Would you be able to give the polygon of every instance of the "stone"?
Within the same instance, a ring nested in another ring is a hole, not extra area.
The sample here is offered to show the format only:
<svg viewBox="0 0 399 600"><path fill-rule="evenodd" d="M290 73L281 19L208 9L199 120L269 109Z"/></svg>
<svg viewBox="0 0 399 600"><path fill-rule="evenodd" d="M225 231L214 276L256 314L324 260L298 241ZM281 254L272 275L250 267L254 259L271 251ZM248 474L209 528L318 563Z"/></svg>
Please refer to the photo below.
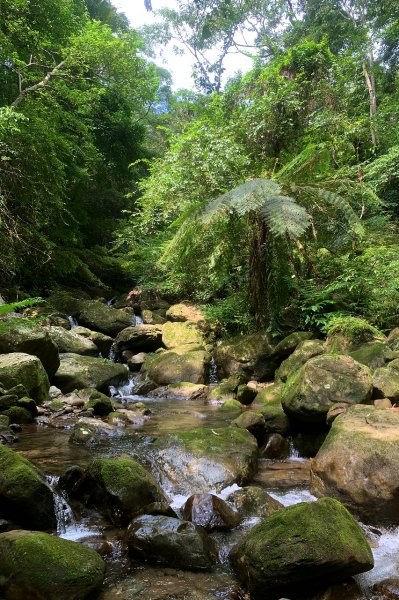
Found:
<svg viewBox="0 0 399 600"><path fill-rule="evenodd" d="M14 406L3 412L9 419L11 424L25 424L33 422L33 417L30 411L20 406Z"/></svg>
<svg viewBox="0 0 399 600"><path fill-rule="evenodd" d="M211 490L219 491L234 483L241 485L249 481L256 471L258 449L256 439L245 429L227 427L216 429L208 429L204 428L160 436L152 445L154 459L152 463L158 470L158 476L163 488L177 494L207 493Z"/></svg>
<svg viewBox="0 0 399 600"><path fill-rule="evenodd" d="M135 325L127 328L120 332L116 337L115 344L116 350L119 354L126 350L130 350L134 353L147 352L152 352L162 347L162 327L157 325Z"/></svg>
<svg viewBox="0 0 399 600"><path fill-rule="evenodd" d="M255 400L257 404L261 404L265 405L271 403L281 403L281 395L283 387L282 383L274 383L258 391L258 393Z"/></svg>
<svg viewBox="0 0 399 600"><path fill-rule="evenodd" d="M331 498L324 498L316 502L302 503L279 510L251 529L243 541L233 548L230 557L234 569L240 581L249 589L251 596L254 600L263 600L266 589L269 599L277 599L284 595L291 597L292 592L296 595L301 591L308 591L311 586L315 587L344 580L355 574L370 570L374 565L373 556L364 534L355 520L342 504Z"/></svg>
<svg viewBox="0 0 399 600"><path fill-rule="evenodd" d="M289 376L297 372L307 361L316 356L323 354L325 351L325 344L320 340L305 340L299 344L293 353L285 360L281 364L275 374L276 382L286 382Z"/></svg>
<svg viewBox="0 0 399 600"><path fill-rule="evenodd" d="M373 371L377 368L383 367L389 358L390 352L386 343L377 341L367 343L349 352L349 355L353 357L356 361L369 367Z"/></svg>
<svg viewBox="0 0 399 600"><path fill-rule="evenodd" d="M388 409L379 409L373 406L352 406L343 414L336 418L322 446L312 462L311 473L311 492L317 496L331 496L341 501L353 512L361 517L365 522L399 524L399 505L397 501L399 494L399 412Z"/></svg>
<svg viewBox="0 0 399 600"><path fill-rule="evenodd" d="M52 340L56 345L60 353L72 353L90 356L98 356L99 350L92 340L87 337L77 334L76 330L77 328L69 331L61 327L56 327L52 326L46 328L49 335Z"/></svg>
<svg viewBox="0 0 399 600"><path fill-rule="evenodd" d="M101 557L93 550L78 543L40 532L14 530L0 534L0 581L4 588L4 595L7 600L19 600L23 598L38 600L83 600L95 597L100 591L105 575L105 564Z"/></svg>
<svg viewBox="0 0 399 600"><path fill-rule="evenodd" d="M257 440L261 445L266 435L265 421L263 416L261 413L250 410L247 410L241 414L235 419L232 421L231 426L240 428L248 430Z"/></svg>
<svg viewBox="0 0 399 600"><path fill-rule="evenodd" d="M207 352L200 350L179 354L173 350L158 354L148 355L144 363L143 368L148 374L148 378L160 386L183 382L187 382L197 384L204 384L206 379L210 360L210 356Z"/></svg>
<svg viewBox="0 0 399 600"><path fill-rule="evenodd" d="M143 309L141 314L141 318L142 318L144 324L154 324L161 325L165 323L166 323L166 318L165 318L156 312L147 309Z"/></svg>
<svg viewBox="0 0 399 600"><path fill-rule="evenodd" d="M260 454L262 458L271 459L280 459L288 457L290 454L290 449L288 441L281 434L277 433L272 433L268 435L267 440L265 444L262 448Z"/></svg>
<svg viewBox="0 0 399 600"><path fill-rule="evenodd" d="M181 303L170 306L166 312L166 316L169 321L176 322L188 322L195 323L199 324L204 322L204 316L202 312L198 307L185 303Z"/></svg>
<svg viewBox="0 0 399 600"><path fill-rule="evenodd" d="M273 354L278 355L283 358L287 357L295 351L299 344L307 340L310 340L313 336L312 332L299 331L291 333L287 336L276 345L274 349Z"/></svg>
<svg viewBox="0 0 399 600"><path fill-rule="evenodd" d="M232 493L228 496L227 500L234 505L237 510L242 516L247 517L257 516L258 517L266 517L283 508L283 504L282 504L267 493L263 488L256 486L247 486Z"/></svg>
<svg viewBox="0 0 399 600"><path fill-rule="evenodd" d="M126 362L128 366L131 371L139 371L144 362L147 355L147 353L141 352L137 354L133 354L127 358ZM130 351L125 351L128 352Z"/></svg>
<svg viewBox="0 0 399 600"><path fill-rule="evenodd" d="M28 323L24 324L23 319L20 319L21 323L9 330L4 332L0 336L0 354L14 353L23 353L35 356L40 360L48 376L52 377L59 367L59 358L57 346L43 327Z"/></svg>
<svg viewBox="0 0 399 600"><path fill-rule="evenodd" d="M257 395L257 394L256 390L244 384L238 386L237 393L237 400L242 404L246 406L250 405L254 400Z"/></svg>
<svg viewBox="0 0 399 600"><path fill-rule="evenodd" d="M54 529L56 525L53 494L43 475L31 462L4 446L0 446L0 518L9 519L22 526L33 529Z"/></svg>
<svg viewBox="0 0 399 600"><path fill-rule="evenodd" d="M128 371L122 364L113 362L109 360L95 357L67 353L61 355L61 364L56 374L53 379L53 383L62 390L64 394L72 391L76 389L91 388L95 388L100 391L106 391L111 384L121 382L127 380L128 375Z"/></svg>
<svg viewBox="0 0 399 600"><path fill-rule="evenodd" d="M228 530L237 526L241 521L240 515L229 506L224 500L213 494L194 494L189 497L182 508L182 516L184 520L192 522L196 525L203 527L207 532L211 532L215 530Z"/></svg>
<svg viewBox="0 0 399 600"><path fill-rule="evenodd" d="M133 520L127 530L126 536L130 554L137 559L185 570L199 571L203 570L207 571L212 569L213 565L217 562L215 549L212 541L202 529L197 527L192 523L169 517L144 515Z"/></svg>
<svg viewBox="0 0 399 600"><path fill-rule="evenodd" d="M104 334L100 332L90 330L90 329L80 326L73 328L73 332L81 337L85 337L95 344L102 356L103 357L108 357L112 346L114 341L112 337Z"/></svg>
<svg viewBox="0 0 399 600"><path fill-rule="evenodd" d="M114 436L119 434L118 430L110 424L98 419L87 417L82 417L76 423L69 438L69 443L76 445L90 446L103 443L109 443Z"/></svg>
<svg viewBox="0 0 399 600"><path fill-rule="evenodd" d="M98 331L108 336L113 337L117 336L122 330L131 326L134 315L124 309L116 309L98 301L90 301L85 303L84 308L80 311L78 319L79 323L88 328L95 331Z"/></svg>
<svg viewBox="0 0 399 600"><path fill-rule="evenodd" d="M207 344L201 333L196 326L190 323L182 323L178 322L176 323L168 322L163 325L162 334L162 342L167 349L171 349L189 344L194 344L203 347Z"/></svg>
<svg viewBox="0 0 399 600"><path fill-rule="evenodd" d="M333 404L340 402L351 404L367 403L371 399L372 385L372 379L369 369L365 366L358 363L351 357L342 355L321 355L311 359L296 373L290 376L283 389L281 399L283 408L288 416L302 423L311 424L325 423L326 415Z"/></svg>
<svg viewBox="0 0 399 600"><path fill-rule="evenodd" d="M398 368L399 362L398 358L390 363L385 367L378 368L374 371L373 378L373 398L388 398L394 403L399 402L399 370Z"/></svg>
<svg viewBox="0 0 399 600"><path fill-rule="evenodd" d="M115 525L125 527L136 516L142 514L155 503L162 503L167 506L167 501L162 491L152 475L137 462L127 456L116 458L98 458L89 463L85 473L84 488L83 494L87 504L95 507Z"/></svg>
<svg viewBox="0 0 399 600"><path fill-rule="evenodd" d="M49 398L49 391L50 385L47 374L40 360L36 356L25 353L15 353L6 354L0 355L0 385L4 386L8 389L19 384L24 386L28 395L40 404Z"/></svg>
<svg viewBox="0 0 399 600"><path fill-rule="evenodd" d="M167 386L160 387L152 391L152 397L156 397L166 399L178 399L191 401L198 400L205 400L208 392L208 386L201 384L196 384L188 382L181 382L179 383L171 384Z"/></svg>
<svg viewBox="0 0 399 600"><path fill-rule="evenodd" d="M290 432L291 426L290 420L283 409L281 402L278 399L261 405L257 405L256 409L263 417L265 425L265 433L278 433L284 436Z"/></svg>
<svg viewBox="0 0 399 600"><path fill-rule="evenodd" d="M258 358L272 355L273 351L273 347L268 333L257 333L244 336L237 336L224 341L216 346L214 356L217 367L218 374L220 378L227 377L234 373L250 373L253 369Z"/></svg>
<svg viewBox="0 0 399 600"><path fill-rule="evenodd" d="M345 412L346 412L350 405L344 402L339 402L341 403L336 403L332 405L328 411L326 418L326 422L328 426L331 426L335 419L341 414Z"/></svg>

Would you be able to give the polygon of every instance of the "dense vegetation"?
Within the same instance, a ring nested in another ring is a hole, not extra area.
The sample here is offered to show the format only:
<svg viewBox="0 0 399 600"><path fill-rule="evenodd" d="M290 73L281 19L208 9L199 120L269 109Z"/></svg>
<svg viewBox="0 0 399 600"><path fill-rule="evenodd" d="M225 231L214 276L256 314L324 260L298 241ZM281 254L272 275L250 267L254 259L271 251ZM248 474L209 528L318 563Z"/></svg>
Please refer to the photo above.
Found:
<svg viewBox="0 0 399 600"><path fill-rule="evenodd" d="M144 42L106 0L71 0L32 2L25 0L0 0L1 19L0 164L1 269L3 280L32 288L34 277L40 289L65 281L95 286L100 280L115 288L123 277L176 297L185 297L206 305L207 315L225 329L242 331L265 325L273 332L305 327L321 330L341 314L363 317L382 330L397 325L399 308L399 245L397 236L399 163L398 114L399 9L396 2L375 3L370 0L207 0L178 2L179 11L162 10L163 25L143 30ZM139 49L176 39L194 56L197 92L170 93L167 75L144 59ZM224 62L229 51L252 53L254 69L223 84Z"/></svg>

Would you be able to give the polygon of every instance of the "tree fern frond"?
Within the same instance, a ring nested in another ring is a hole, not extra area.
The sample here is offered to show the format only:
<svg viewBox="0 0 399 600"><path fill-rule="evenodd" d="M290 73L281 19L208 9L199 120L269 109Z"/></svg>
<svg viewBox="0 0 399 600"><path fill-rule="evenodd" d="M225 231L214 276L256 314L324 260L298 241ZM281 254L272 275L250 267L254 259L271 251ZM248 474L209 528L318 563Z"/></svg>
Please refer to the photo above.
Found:
<svg viewBox="0 0 399 600"><path fill-rule="evenodd" d="M329 171L330 155L330 151L328 147L325 143L316 144L310 143L305 148L288 163L281 168L276 175L277 180L283 182L287 182L300 179L305 180L310 178L314 180L317 175L325 175L325 171Z"/></svg>
<svg viewBox="0 0 399 600"><path fill-rule="evenodd" d="M296 239L301 237L310 224L310 214L292 198L284 195L276 195L268 198L260 210L262 216L265 220L271 232L276 236L281 236L287 234L292 238Z"/></svg>

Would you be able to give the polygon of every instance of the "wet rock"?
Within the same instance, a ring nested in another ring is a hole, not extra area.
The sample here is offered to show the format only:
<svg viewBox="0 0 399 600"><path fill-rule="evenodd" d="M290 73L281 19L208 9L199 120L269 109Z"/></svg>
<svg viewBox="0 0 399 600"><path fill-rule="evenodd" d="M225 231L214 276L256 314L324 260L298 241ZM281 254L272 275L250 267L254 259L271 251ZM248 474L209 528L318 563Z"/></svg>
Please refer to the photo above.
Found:
<svg viewBox="0 0 399 600"><path fill-rule="evenodd" d="M130 354L132 355L128 357L126 361L130 370L133 371L139 371L144 362L147 355L147 353L141 352L137 354ZM131 352L129 351L124 351L127 352Z"/></svg>
<svg viewBox="0 0 399 600"><path fill-rule="evenodd" d="M308 488L310 484L310 461L301 461L290 459L285 459L281 461L273 460L274 461L261 459L259 463L258 473L255 475L254 480L258 485L262 485L268 489L285 490L295 488Z"/></svg>
<svg viewBox="0 0 399 600"><path fill-rule="evenodd" d="M50 386L47 374L41 362L36 356L24 353L12 353L0 355L0 384L8 389L19 384L23 385L28 395L39 403L43 402L49 398L48 390Z"/></svg>
<svg viewBox="0 0 399 600"><path fill-rule="evenodd" d="M287 415L299 422L309 424L325 423L326 416L332 405L338 402L344 402L348 404L366 403L371 399L372 381L369 369L348 356L338 355L324 355L312 358L296 373L287 380L282 392L282 405Z"/></svg>
<svg viewBox="0 0 399 600"><path fill-rule="evenodd" d="M213 494L194 494L188 498L182 509L182 518L202 527L209 532L216 530L232 529L238 525L241 521L240 515L231 508L227 503L217 496Z"/></svg>
<svg viewBox="0 0 399 600"><path fill-rule="evenodd" d="M385 600L399 600L399 578L390 578L377 583L372 587L372 593L376 595L378 599L379 598L383 598Z"/></svg>
<svg viewBox="0 0 399 600"><path fill-rule="evenodd" d="M366 596L357 583L351 578L348 581L329 586L329 587L309 596L307 593L300 600L366 600Z"/></svg>
<svg viewBox="0 0 399 600"><path fill-rule="evenodd" d="M264 418L262 414L257 412L248 410L244 412L238 417L232 421L231 426L240 428L248 430L257 440L260 445L262 443L266 435L265 422Z"/></svg>
<svg viewBox="0 0 399 600"><path fill-rule="evenodd" d="M52 340L56 345L60 353L72 353L90 356L97 356L99 351L96 345L89 338L76 334L76 328L70 331L69 331L61 327L56 327L52 326L46 328L49 335Z"/></svg>
<svg viewBox="0 0 399 600"><path fill-rule="evenodd" d="M279 399L260 405L256 406L257 411L261 413L264 419L265 425L265 433L278 433L284 436L284 435L288 434L291 428L290 420L286 414Z"/></svg>
<svg viewBox="0 0 399 600"><path fill-rule="evenodd" d="M367 522L399 523L399 506L397 500L399 493L399 412L386 409L378 409L373 406L353 406L335 420L328 435L312 463L311 474L312 478L311 489L316 496L329 496L337 498Z"/></svg>
<svg viewBox="0 0 399 600"><path fill-rule="evenodd" d="M105 573L105 564L96 552L80 544L43 533L28 531L21 531L17 530L0 534L0 554L3 558L0 562L0 580L3 586L5 598L9 600L19 600L23 598L31 598L37 600L83 600L94 597L100 591Z"/></svg>
<svg viewBox="0 0 399 600"><path fill-rule="evenodd" d="M103 357L108 357L112 346L114 341L113 338L100 332L94 331L84 327L79 326L74 328L73 332L81 337L84 337L90 340L96 346Z"/></svg>
<svg viewBox="0 0 399 600"><path fill-rule="evenodd" d="M257 391L252 388L244 384L243 385L239 385L237 391L237 400L242 404L246 406L251 404L254 400L257 395Z"/></svg>
<svg viewBox="0 0 399 600"><path fill-rule="evenodd" d="M206 342L201 333L196 326L190 323L174 323L168 322L164 324L162 331L162 341L165 347L169 349L190 344L198 345L200 347L205 347Z"/></svg>
<svg viewBox="0 0 399 600"><path fill-rule="evenodd" d="M84 405L85 410L89 409L93 409L93 414L100 416L106 416L113 411L113 404L110 398L98 391L94 389L85 389L80 392L80 396L87 402Z"/></svg>
<svg viewBox="0 0 399 600"><path fill-rule="evenodd" d="M298 594L301 589L308 590L310 586L319 586L345 579L357 573L370 570L374 564L371 550L361 529L349 512L337 500L325 498L313 503L302 503L279 510L251 529L243 541L234 548L230 556L235 571L239 579L249 590L254 600L263 599L266 588L271 599L278 599L283 595Z"/></svg>
<svg viewBox="0 0 399 600"><path fill-rule="evenodd" d="M4 446L0 446L0 518L9 519L22 526L34 529L53 529L56 525L56 519L54 511L53 494L42 473L29 461Z"/></svg>
<svg viewBox="0 0 399 600"><path fill-rule="evenodd" d="M300 343L292 354L285 360L281 364L275 374L276 382L286 382L289 377L300 369L307 361L316 356L323 354L325 351L325 344L320 340L305 340Z"/></svg>
<svg viewBox="0 0 399 600"><path fill-rule="evenodd" d="M184 570L211 570L216 561L216 553L212 541L202 529L189 522L163 516L152 516L147 515L134 519L127 529L127 541L130 553L135 558L153 563L166 565Z"/></svg>
<svg viewBox="0 0 399 600"><path fill-rule="evenodd" d="M0 415L0 445L13 445L18 439L13 430L9 424L9 418L4 415L3 420Z"/></svg>
<svg viewBox="0 0 399 600"><path fill-rule="evenodd" d="M166 313L166 316L169 321L176 322L188 322L195 323L199 324L204 322L204 316L202 312L198 307L184 303L179 303L181 304L176 304L169 307Z"/></svg>
<svg viewBox="0 0 399 600"><path fill-rule="evenodd" d="M129 457L122 457L118 458L98 458L91 462L86 469L83 494L88 505L94 506L114 524L118 526L126 526L133 517L145 513L148 506L158 502L168 507L166 499L162 491L151 474L138 463Z"/></svg>
<svg viewBox="0 0 399 600"><path fill-rule="evenodd" d="M130 326L119 333L116 338L115 343L116 349L119 354L126 350L130 350L134 353L147 352L152 352L162 347L162 327L157 325L139 325L135 326Z"/></svg>
<svg viewBox="0 0 399 600"><path fill-rule="evenodd" d="M113 426L99 419L87 417L88 418L80 418L78 422L75 424L69 439L69 443L77 445L89 446L102 443L107 442L114 436L119 434L118 430Z"/></svg>
<svg viewBox="0 0 399 600"><path fill-rule="evenodd" d="M127 380L128 373L125 367L119 363L115 363L105 359L68 353L61 355L60 367L53 379L54 384L61 389L63 393L67 393L76 389L89 388L95 388L100 391L106 391L109 385L116 382L121 382Z"/></svg>
<svg viewBox="0 0 399 600"><path fill-rule="evenodd" d="M81 494L82 484L84 480L84 471L82 467L75 465L71 465L73 466L68 467L64 473L60 477L58 483L58 488L67 492L68 495L72 497L79 497Z"/></svg>
<svg viewBox="0 0 399 600"><path fill-rule="evenodd" d="M248 486L234 492L228 496L227 500L233 504L241 515L245 517L253 516L264 517L268 516L281 509L283 505L268 494L267 494L263 488L255 486Z"/></svg>
<svg viewBox="0 0 399 600"><path fill-rule="evenodd" d="M260 455L262 458L273 459L279 459L288 457L290 453L290 449L288 441L281 434L277 433L269 434L268 438L265 444L261 450Z"/></svg>
<svg viewBox="0 0 399 600"><path fill-rule="evenodd" d="M196 384L204 384L207 375L210 359L210 355L206 352L202 350L188 352L183 354L179 354L174 351L168 351L160 354L148 355L143 366L147 373L149 378L160 386L183 382L188 382Z"/></svg>
<svg viewBox="0 0 399 600"><path fill-rule="evenodd" d="M24 324L21 318L21 324L5 332L0 335L0 354L14 353L22 353L35 356L40 360L48 376L52 377L59 367L59 363L58 348L44 328L37 325L28 324Z"/></svg>
<svg viewBox="0 0 399 600"><path fill-rule="evenodd" d="M222 342L216 347L214 355L219 377L227 377L232 374L241 372L248 373L252 371L257 360L261 356L271 356L273 352L273 347L267 333L258 333L245 336L238 336Z"/></svg>
<svg viewBox="0 0 399 600"><path fill-rule="evenodd" d="M209 388L203 384L195 384L188 382L181 382L161 387L156 389L152 392L152 396L165 399L173 398L172 399L178 398L179 399L191 401L196 400L205 400Z"/></svg>
<svg viewBox="0 0 399 600"><path fill-rule="evenodd" d="M123 309L119 310L97 301L90 301L85 303L84 307L79 314L78 320L80 324L92 330L100 332L108 336L113 337L117 336L122 330L131 326L133 313L127 311Z"/></svg>
<svg viewBox="0 0 399 600"><path fill-rule="evenodd" d="M209 402L215 401L222 401L236 399L237 391L239 386L245 383L246 377L242 374L237 373L232 375L226 379L221 381L219 384L212 388L211 387L207 398Z"/></svg>
<svg viewBox="0 0 399 600"><path fill-rule="evenodd" d="M25 408L19 406L15 406L10 408L2 413L7 416L12 424L25 424L33 422L33 417L30 411Z"/></svg>
<svg viewBox="0 0 399 600"><path fill-rule="evenodd" d="M189 494L193 492L200 493L205 493L212 489L220 490L234 483L242 484L249 480L256 471L258 450L255 438L247 430L227 427L218 429L208 429L204 428L160 436L153 444L154 464L159 470L160 477L173 493Z"/></svg>

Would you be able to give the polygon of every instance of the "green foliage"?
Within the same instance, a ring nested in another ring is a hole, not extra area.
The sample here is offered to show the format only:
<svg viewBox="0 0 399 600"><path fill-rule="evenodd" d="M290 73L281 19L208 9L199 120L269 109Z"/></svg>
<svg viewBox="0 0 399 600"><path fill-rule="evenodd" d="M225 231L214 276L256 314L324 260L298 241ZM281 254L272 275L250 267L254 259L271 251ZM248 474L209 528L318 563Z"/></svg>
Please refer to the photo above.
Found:
<svg viewBox="0 0 399 600"><path fill-rule="evenodd" d="M34 298L29 298L17 302L1 304L0 307L0 316L9 313L17 311L17 310L34 306L43 302L43 298L38 297Z"/></svg>
<svg viewBox="0 0 399 600"><path fill-rule="evenodd" d="M365 320L359 317L345 316L333 316L328 321L324 329L328 336L339 334L345 337L349 343L357 344L364 343L371 341L376 338L381 338L383 335L381 331L375 327L371 325Z"/></svg>

